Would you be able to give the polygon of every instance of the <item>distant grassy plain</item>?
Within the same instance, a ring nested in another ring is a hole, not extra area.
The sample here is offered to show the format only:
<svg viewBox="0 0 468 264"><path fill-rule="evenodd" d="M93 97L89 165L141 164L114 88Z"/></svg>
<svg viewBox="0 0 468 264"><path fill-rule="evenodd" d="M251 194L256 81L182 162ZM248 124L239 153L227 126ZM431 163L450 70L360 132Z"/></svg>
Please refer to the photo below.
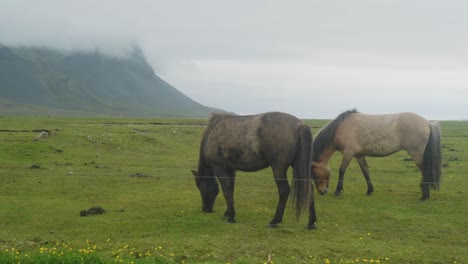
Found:
<svg viewBox="0 0 468 264"><path fill-rule="evenodd" d="M265 227L275 212L277 197L276 187L269 169L253 173L238 173L235 197L237 213L237 224L226 224L222 218L226 205L221 195L217 198L214 214L201 213L201 201L190 172L197 164L199 143L206 119L122 119L88 118L36 118L2 117L0 123L0 260L25 263L53 263L62 259L70 263L264 263L270 261L274 263L468 263L468 122L441 121L443 136L443 178L440 192L432 191L430 201L420 202L420 175L412 161L405 161L408 156L404 151L385 158L368 159L375 190L372 196L365 196L366 185L356 163L352 163L346 175L343 196L338 198L331 195L315 196L318 217L317 230L311 231L306 230L307 217L303 217L297 223L291 205L287 208L283 224L274 229ZM335 187L341 154L336 153L331 161L332 175L331 188ZM80 211L98 205L108 211L101 215L80 217ZM323 120L306 120L315 134L327 121ZM50 136L34 140L43 128L52 132ZM39 165L40 169L30 169L33 164Z"/></svg>

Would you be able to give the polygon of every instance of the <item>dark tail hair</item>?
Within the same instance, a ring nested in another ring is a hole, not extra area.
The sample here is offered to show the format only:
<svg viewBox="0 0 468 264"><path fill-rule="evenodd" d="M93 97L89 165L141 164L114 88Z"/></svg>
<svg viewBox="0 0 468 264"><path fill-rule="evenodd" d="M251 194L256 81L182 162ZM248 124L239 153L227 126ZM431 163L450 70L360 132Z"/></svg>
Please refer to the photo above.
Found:
<svg viewBox="0 0 468 264"><path fill-rule="evenodd" d="M427 143L424 154L423 167L423 182L429 184L432 189L438 190L439 188L441 177L441 142L440 140L441 136L440 127L437 122L430 122L430 137Z"/></svg>
<svg viewBox="0 0 468 264"><path fill-rule="evenodd" d="M299 129L299 139L297 143L296 157L293 166L293 204L296 209L296 217L298 220L303 210L309 206L310 199L310 195L313 194L311 190L310 177L311 166L312 136L309 126L302 124Z"/></svg>

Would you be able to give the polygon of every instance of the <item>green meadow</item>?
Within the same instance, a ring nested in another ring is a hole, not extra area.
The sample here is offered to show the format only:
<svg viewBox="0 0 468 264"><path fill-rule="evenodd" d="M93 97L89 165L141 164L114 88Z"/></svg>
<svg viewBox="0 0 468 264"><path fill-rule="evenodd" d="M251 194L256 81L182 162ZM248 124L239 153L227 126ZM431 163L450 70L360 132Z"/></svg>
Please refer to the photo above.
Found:
<svg viewBox="0 0 468 264"><path fill-rule="evenodd" d="M201 213L201 200L190 171L197 166L200 137L207 119L194 119L36 118L2 117L0 123L0 263L468 263L468 122L442 121L443 175L440 191L432 191L430 200L423 202L419 201L421 176L416 167L404 151L385 158L368 158L375 193L366 197L366 184L356 162L352 163L345 177L344 192L341 197L314 195L318 219L316 230L306 230L307 218L304 214L297 222L292 206L288 204L283 223L276 228L265 227L274 215L278 195L271 171L267 169L254 173L238 172L235 192L236 224L226 224L223 218L225 203L221 193L217 198L214 214ZM332 174L331 189L335 188L341 154L336 153L331 161ZM104 214L81 216L79 212L98 206L105 210ZM322 120L307 120L314 134L328 121ZM46 136L36 139L42 129L51 132Z"/></svg>

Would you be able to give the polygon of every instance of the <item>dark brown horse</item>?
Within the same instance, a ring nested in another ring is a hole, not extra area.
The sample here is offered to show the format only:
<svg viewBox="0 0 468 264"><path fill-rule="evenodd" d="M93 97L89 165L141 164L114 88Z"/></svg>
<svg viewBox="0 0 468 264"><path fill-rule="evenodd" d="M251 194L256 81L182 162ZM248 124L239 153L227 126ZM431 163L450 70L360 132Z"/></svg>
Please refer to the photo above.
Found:
<svg viewBox="0 0 468 264"><path fill-rule="evenodd" d="M404 113L381 115L371 115L359 113L354 109L341 114L322 129L316 137L313 144L313 157L312 168L317 190L321 194L327 193L330 175L330 170L327 162L336 151L342 152L343 156L339 172L339 180L334 194L339 196L343 189L344 174L352 158L356 158L368 185L367 195L371 195L374 189L371 181L365 156L382 157L390 155L401 150L406 150L418 167L423 177L421 185L422 193L421 200L429 199L430 195L430 189L438 189L441 175L441 160L440 127L437 122L431 122L413 113Z"/></svg>
<svg viewBox="0 0 468 264"><path fill-rule="evenodd" d="M219 191L217 179L221 186L227 206L225 216L230 224L235 222L234 198L235 172L237 170L252 172L271 167L278 188L279 198L276 213L269 225L273 227L282 222L285 208L290 192L290 188L287 177L288 167L293 166L293 203L296 209L296 217L299 218L301 211L309 206L309 229L315 228L316 217L310 175L312 136L309 127L297 118L288 114L277 112L272 112L257 115L241 116L226 114L216 114L211 117L203 135L200 147L198 171L192 171L195 176L196 183L202 198L202 211L212 213L215 199Z"/></svg>

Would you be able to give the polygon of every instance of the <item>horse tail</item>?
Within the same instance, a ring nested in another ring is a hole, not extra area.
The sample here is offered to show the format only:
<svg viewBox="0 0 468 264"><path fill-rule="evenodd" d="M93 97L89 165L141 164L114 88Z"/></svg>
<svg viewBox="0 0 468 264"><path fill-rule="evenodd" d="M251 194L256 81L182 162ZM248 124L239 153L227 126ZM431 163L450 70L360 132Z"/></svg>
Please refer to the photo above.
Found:
<svg viewBox="0 0 468 264"><path fill-rule="evenodd" d="M423 182L430 184L431 188L436 190L440 189L439 188L441 177L441 137L440 126L438 122L430 122L430 136L428 141L424 153L423 168Z"/></svg>
<svg viewBox="0 0 468 264"><path fill-rule="evenodd" d="M310 195L313 194L311 190L310 180L312 148L312 135L310 129L307 125L302 124L299 129L299 135L296 152L296 157L293 166L293 204L296 209L296 217L298 220L303 210L309 206L310 199Z"/></svg>

